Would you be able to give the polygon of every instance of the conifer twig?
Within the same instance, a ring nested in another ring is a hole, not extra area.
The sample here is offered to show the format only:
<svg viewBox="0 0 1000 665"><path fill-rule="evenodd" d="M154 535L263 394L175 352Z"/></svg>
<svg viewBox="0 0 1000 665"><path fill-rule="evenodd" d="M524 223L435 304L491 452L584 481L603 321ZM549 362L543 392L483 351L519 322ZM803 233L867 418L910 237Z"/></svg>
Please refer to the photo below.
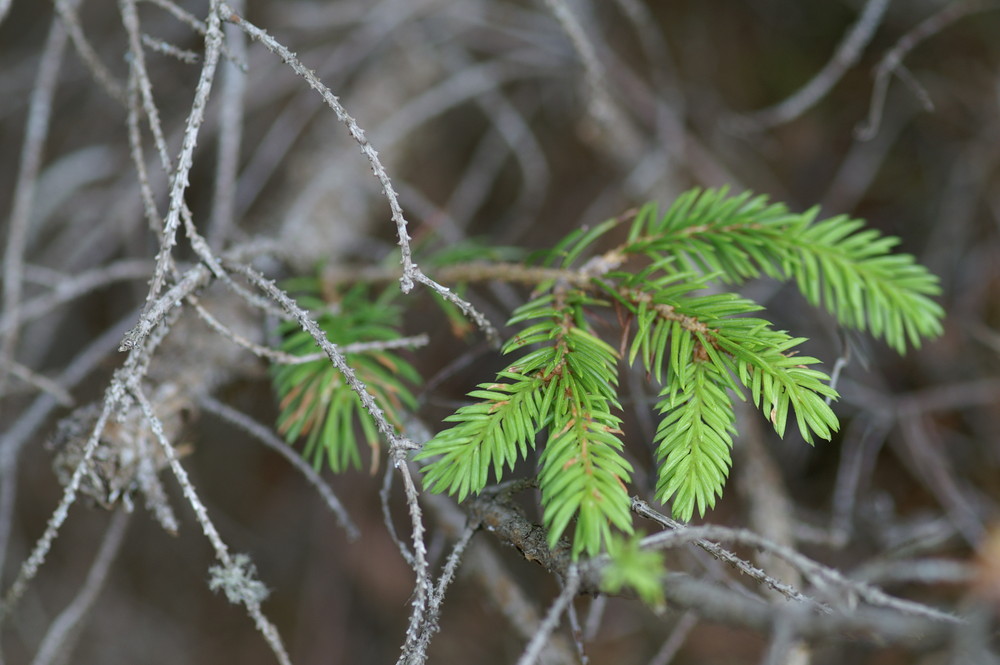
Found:
<svg viewBox="0 0 1000 665"><path fill-rule="evenodd" d="M332 362L358 396L365 408L372 417L378 429L394 449L403 450L415 450L418 446L396 430L387 420L383 411L347 362L340 347L329 341L324 333L306 311L276 285L248 266L227 261L227 266L234 272L242 275L277 304L309 334Z"/></svg>

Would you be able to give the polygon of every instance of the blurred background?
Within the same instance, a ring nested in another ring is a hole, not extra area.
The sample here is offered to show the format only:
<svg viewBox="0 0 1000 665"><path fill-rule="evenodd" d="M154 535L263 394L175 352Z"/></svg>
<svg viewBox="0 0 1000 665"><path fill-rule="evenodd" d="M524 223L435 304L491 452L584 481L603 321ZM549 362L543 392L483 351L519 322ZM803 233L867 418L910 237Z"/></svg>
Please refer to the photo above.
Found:
<svg viewBox="0 0 1000 665"><path fill-rule="evenodd" d="M693 185L755 190L800 211L821 204L824 216L847 214L891 235L942 279L945 335L902 358L880 343L842 332L789 288L762 282L743 287L780 327L810 338L806 352L840 366L839 436L810 448L794 435L781 442L751 416L743 421L727 494L705 521L754 528L886 591L954 610L1000 604L1000 556L988 550L1000 502L1000 177L1000 3L960 1L663 1L353 0L250 2L238 11L286 45L338 95L383 158L419 244L438 249L473 237L492 246L547 247L567 233L653 199L664 205ZM123 357L115 348L143 304L157 246L145 220L128 142L127 79L128 36L115 2L34 3L15 0L0 24L0 209L6 270L23 256L20 325L0 405L0 573L6 590L63 494L51 447L59 420L97 400ZM232 550L250 553L271 595L264 605L297 663L394 663L406 628L414 577L385 530L379 499L382 478L360 471L326 478L361 529L352 543L312 489L284 459L190 400L176 438L192 480ZM216 250L261 237L274 240L271 277L307 273L319 263L343 269L394 261L395 232L385 200L357 146L318 96L278 58L226 26L228 56L213 89L186 197L196 224ZM101 506L78 502L38 577L0 633L7 663L32 663L52 622L82 589L101 543L122 540L94 604L70 642L75 648L43 663L271 663L274 658L244 613L207 588L212 553L172 479L163 479L179 522L178 535L169 535L137 499L127 527ZM580 599L590 663L758 663L767 658L769 637L671 611L657 615L633 601ZM186 311L150 371L272 423L277 412L263 362L223 341ZM145 54L170 156L175 159L200 68L203 39L176 8L204 18L206 2L138 2ZM426 293L408 296L407 334L429 333L430 346L408 356L426 378L419 417L431 429L504 362L477 337L459 343ZM511 663L526 643L496 591L487 592L479 571L462 574L448 596L431 663ZM482 533L475 540L501 579L541 614L559 588L541 568ZM628 381L625 419L639 491L654 473L649 445L655 422L642 381ZM937 663L950 656L864 646L843 638L814 646L805 663ZM229 324L262 341L270 328L261 317L230 304L218 284L202 295L206 305ZM469 295L499 325L526 294L498 285ZM670 566L724 581L733 573L702 553L678 551ZM163 211L168 187L143 122L152 190ZM432 515L429 547L439 563L450 542ZM407 528L397 486L392 502L400 530ZM563 634L562 653L577 657ZM11 327L7 304L0 333Z"/></svg>

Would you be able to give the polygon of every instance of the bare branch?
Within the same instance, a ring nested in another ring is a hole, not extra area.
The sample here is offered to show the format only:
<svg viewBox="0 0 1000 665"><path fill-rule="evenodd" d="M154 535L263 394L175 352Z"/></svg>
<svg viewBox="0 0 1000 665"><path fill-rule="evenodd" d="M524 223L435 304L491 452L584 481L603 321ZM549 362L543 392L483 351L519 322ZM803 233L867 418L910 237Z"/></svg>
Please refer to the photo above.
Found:
<svg viewBox="0 0 1000 665"><path fill-rule="evenodd" d="M180 306L182 300L210 282L211 274L208 268L202 264L198 264L187 271L179 281L157 300L149 304L136 325L126 333L120 346L120 350L126 351L138 348L146 337L163 319L169 312Z"/></svg>
<svg viewBox="0 0 1000 665"><path fill-rule="evenodd" d="M571 565L568 570L562 591L553 603L541 625L519 659L517 665L534 665L537 661L548 638L558 625L562 615L567 609L580 587L580 574L576 565Z"/></svg>
<svg viewBox="0 0 1000 665"><path fill-rule="evenodd" d="M230 235L235 222L234 213L236 202L236 182L239 165L244 119L246 76L235 64L223 65L220 94L219 129L217 148L218 154L208 236L209 245L220 249ZM246 59L246 45L243 33L234 26L226 26L226 42L235 58L241 61ZM243 2L234 0L237 10L243 10Z"/></svg>
<svg viewBox="0 0 1000 665"><path fill-rule="evenodd" d="M295 452L275 435L271 430L251 417L228 406L205 394L198 403L209 412L236 426L282 456L314 486L339 523L346 530L349 540L356 540L360 535L358 528L351 519L343 505L320 475Z"/></svg>
<svg viewBox="0 0 1000 665"><path fill-rule="evenodd" d="M61 406L72 407L74 403L73 397L57 383L43 375L34 371L20 363L12 362L9 367L11 374L41 391L49 394L54 397Z"/></svg>
<svg viewBox="0 0 1000 665"><path fill-rule="evenodd" d="M790 621L795 634L804 639L826 639L839 634L849 634L853 643L897 644L915 650L928 650L944 645L951 637L952 625L910 617L893 611L862 608L849 612L822 614L799 612L782 616L774 606L690 577L682 573L669 573L664 581L664 592L668 602L678 607L690 609L705 619L735 626L741 626L762 632L770 632L778 619Z"/></svg>
<svg viewBox="0 0 1000 665"><path fill-rule="evenodd" d="M141 35L142 44L151 50L158 53L172 57L187 64L197 64L201 58L199 54L189 50L180 48L163 40L155 38L145 33Z"/></svg>
<svg viewBox="0 0 1000 665"><path fill-rule="evenodd" d="M207 24L175 3L170 0L142 0L163 9L183 24L187 25L203 36L207 34ZM227 45L223 42L221 49L226 58L242 71L246 72L248 69L246 62L241 58L235 57L230 51Z"/></svg>
<svg viewBox="0 0 1000 665"><path fill-rule="evenodd" d="M372 417L378 429L387 440L393 450L415 450L418 446L396 431L386 418L383 411L347 362L340 347L329 341L324 333L306 311L271 281L267 279L248 266L226 262L232 271L241 274L276 303L309 334L342 374L348 384L361 400L362 404Z"/></svg>
<svg viewBox="0 0 1000 665"><path fill-rule="evenodd" d="M843 439L841 456L833 498L833 512L829 529L833 538L843 541L852 533L858 494L863 488L863 482L867 482L875 463L875 459L882 447L892 423L888 418L879 418L852 422Z"/></svg>
<svg viewBox="0 0 1000 665"><path fill-rule="evenodd" d="M0 394L6 381L6 365L15 359L21 320L21 308L24 256L44 146L50 127L52 105L67 39L66 28L59 19L54 19L50 27L32 90L16 182L13 192L14 199L8 224L3 269L3 318L8 324L0 341Z"/></svg>
<svg viewBox="0 0 1000 665"><path fill-rule="evenodd" d="M55 0L55 6L58 13L65 25L76 50L98 84L104 89L106 93L121 105L125 105L125 92L120 82L117 81L100 59L96 52L87 39L76 14L76 3L68 0Z"/></svg>
<svg viewBox="0 0 1000 665"><path fill-rule="evenodd" d="M247 579L251 572L249 560L245 555L232 555L208 515L207 509L200 499L184 468L180 464L172 445L165 436L162 425L136 379L129 380L129 391L136 400L152 432L159 443L186 498L196 515L203 532L210 542L221 565L222 574L226 574L243 582L237 590L227 590L231 602L243 604L279 661L283 665L291 665L291 661L286 651L276 628L263 614L259 603L264 599L256 592L262 585L255 580Z"/></svg>
<svg viewBox="0 0 1000 665"><path fill-rule="evenodd" d="M148 278L151 262L144 259L127 259L85 271L72 276L63 276L50 292L23 303L17 323L23 324L37 319L68 303L96 290L118 282L143 279ZM0 319L0 332L6 333L14 329L15 325L14 319L6 315Z"/></svg>
<svg viewBox="0 0 1000 665"><path fill-rule="evenodd" d="M408 636L402 648L402 652L397 665L420 665L426 661L427 649L434 634L440 630L439 619L445 592L453 580L462 557L478 526L470 522L462 531L446 561L445 566L427 601L427 606L419 618L420 624L418 629Z"/></svg>
<svg viewBox="0 0 1000 665"><path fill-rule="evenodd" d="M69 509L76 499L78 489L88 468L88 463L97 447L102 432L113 408L121 398L121 386L116 382L109 386L104 403L93 430L84 447L81 459L64 491L63 497L46 524L46 528L27 559L23 562L17 576L0 601L0 625L8 617L30 582L37 574L62 526L67 518Z"/></svg>
<svg viewBox="0 0 1000 665"><path fill-rule="evenodd" d="M401 288L404 293L412 291L417 265L413 263L409 243L408 224L390 180L375 150L369 142L364 132L352 116L348 113L335 95L316 76L313 71L305 67L292 52L267 33L240 16L231 6L222 1L219 6L219 14L226 20L238 26L249 36L263 45L277 55L313 88L318 92L360 147L381 187L389 204L392 218L396 225L403 269L403 274L400 279Z"/></svg>
<svg viewBox="0 0 1000 665"><path fill-rule="evenodd" d="M569 38L584 67L587 90L586 96L589 112L608 136L602 145L620 160L632 160L636 155L641 153L641 139L609 90L605 71L592 40L586 33L580 22L570 9L565 0L543 0Z"/></svg>
<svg viewBox="0 0 1000 665"><path fill-rule="evenodd" d="M818 609L822 611L829 611L825 605L804 595L793 587L769 575L752 564L715 543L702 539L696 539L695 544L710 554L763 585L779 593L789 599L814 605ZM649 507L644 501L634 497L632 504L632 509L636 514L654 521L665 527L678 530L684 526L680 523L667 517Z"/></svg>
<svg viewBox="0 0 1000 665"><path fill-rule="evenodd" d="M737 478L737 487L743 497L750 528L757 533L775 543L794 550L793 523L794 504L789 496L778 465L765 446L762 429L756 415L745 402L736 402L735 408L737 417L740 421L741 442L734 452L742 472ZM802 580L798 570L766 552L755 554L754 559L767 573L793 587L801 587Z"/></svg>
<svg viewBox="0 0 1000 665"><path fill-rule="evenodd" d="M419 504L419 495L411 475L406 457L407 450L397 447L390 451L390 458L402 477L405 496L411 520L411 538L413 545L413 558L412 567L416 575L410 620L406 633L406 644L419 642L421 625L425 619L429 602L433 593L427 562L422 513Z"/></svg>
<svg viewBox="0 0 1000 665"><path fill-rule="evenodd" d="M816 75L789 97L773 105L733 119L746 129L763 130L793 121L818 103L836 84L847 70L855 65L876 31L891 0L867 0L862 12L836 49L832 57Z"/></svg>
<svg viewBox="0 0 1000 665"><path fill-rule="evenodd" d="M226 20L239 26L251 37L276 54L312 87L316 90L346 128L351 136L360 147L381 187L390 207L391 216L396 225L398 242L401 252L402 274L399 279L402 293L409 293L417 281L433 289L442 297L456 305L484 331L488 338L498 343L498 335L494 327L478 310L445 287L424 274L412 260L408 223L405 218L396 193L385 169L365 133L328 87L317 78L313 71L305 67L294 54L267 33L241 17L224 1L220 6L220 13Z"/></svg>
<svg viewBox="0 0 1000 665"><path fill-rule="evenodd" d="M74 598L52 622L33 660L31 665L54 665L60 657L70 650L81 623L95 603L123 541L132 514L120 508L113 516L89 571L85 581Z"/></svg>
<svg viewBox="0 0 1000 665"><path fill-rule="evenodd" d="M240 335L219 321L193 296L187 296L200 317L210 328L234 343L246 349L258 357L267 359L277 364L298 365L326 359L326 354L321 352L299 356L260 345ZM352 343L340 347L343 354L361 353L402 348L416 348L429 344L429 337L425 334L395 339Z"/></svg>
<svg viewBox="0 0 1000 665"><path fill-rule="evenodd" d="M685 527L672 532L663 532L644 538L642 542L645 547L670 547L694 542L701 539L723 540L757 547L771 553L796 567L815 585L821 589L828 588L854 594L871 604L887 607L919 617L947 623L960 623L961 619L952 614L918 603L893 597L870 585L848 579L833 569L824 566L787 547L775 543L755 533L742 529L732 529L714 526Z"/></svg>
<svg viewBox="0 0 1000 665"><path fill-rule="evenodd" d="M474 321L479 328L483 330L488 340L495 346L499 346L499 334L494 326L485 316L469 303L449 289L435 281L419 270L414 270L413 277L416 281L429 287L440 296L460 309L466 317Z"/></svg>
<svg viewBox="0 0 1000 665"><path fill-rule="evenodd" d="M17 481L17 461L21 449L37 431L57 405L56 399L47 393L38 397L0 437L0 569L4 568L10 538ZM116 324L111 326L75 357L55 381L67 390L73 387L91 372L117 345L122 332L136 314L130 313Z"/></svg>
<svg viewBox="0 0 1000 665"><path fill-rule="evenodd" d="M679 531L663 532L643 539L644 545L657 547L696 543L702 539L725 540L765 549L795 565L813 582L841 593L849 592L868 602L887 609L848 606L823 609L812 601L799 604L792 615L783 615L776 608L789 608L785 601L773 604L678 573L668 574L663 587L668 602L681 609L688 609L709 620L770 632L778 619L791 621L796 635L804 639L827 637L844 632L869 640L899 644L911 648L928 648L942 644L949 638L951 627L964 623L960 618L922 604L892 597L869 585L854 581L793 551L788 551L749 531L722 527L686 527ZM484 527L500 540L516 547L526 559L541 564L547 571L563 577L572 565L568 543L564 541L553 552L545 543L545 531L496 498L485 495L468 502L466 507L470 515L482 521ZM582 566L579 591L583 593L600 593L604 561L599 557Z"/></svg>
<svg viewBox="0 0 1000 665"><path fill-rule="evenodd" d="M891 76L895 74L911 78L908 73L901 74L903 60L916 46L958 20L966 16L1000 8L1000 3L995 0L959 0L947 4L939 11L926 19L905 35L883 57L875 69L875 77L870 108L866 122L855 129L855 138L864 141L871 140L879 132L887 91ZM926 96L919 94L925 107L931 101Z"/></svg>
<svg viewBox="0 0 1000 665"><path fill-rule="evenodd" d="M901 456L906 465L912 468L917 476L934 495L945 509L950 521L966 541L974 547L981 545L986 533L985 518L953 470L953 465L943 453L941 444L933 440L936 427L927 419L916 415L899 419L904 449Z"/></svg>
<svg viewBox="0 0 1000 665"><path fill-rule="evenodd" d="M189 183L189 176L193 163L193 155L201 125L204 119L209 95L213 84L223 38L219 16L215 9L218 5L212 0L213 11L209 14L205 39L205 54L191 109L186 122L182 144L176 168L171 175L168 210L164 223L163 236L149 293L149 300L159 295L172 260L172 249L176 242L176 233L184 206L184 194ZM133 41L138 42L138 36L133 36ZM184 219L189 224L189 213Z"/></svg>
<svg viewBox="0 0 1000 665"><path fill-rule="evenodd" d="M649 665L668 665L683 645L690 632L698 623L698 617L693 611L687 611L679 618L668 637L649 663Z"/></svg>

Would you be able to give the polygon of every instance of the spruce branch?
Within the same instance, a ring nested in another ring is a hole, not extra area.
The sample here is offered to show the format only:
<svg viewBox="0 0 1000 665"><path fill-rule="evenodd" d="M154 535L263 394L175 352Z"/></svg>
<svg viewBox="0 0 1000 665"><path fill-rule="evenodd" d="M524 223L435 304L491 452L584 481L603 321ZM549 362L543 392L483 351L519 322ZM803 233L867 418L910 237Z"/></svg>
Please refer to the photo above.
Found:
<svg viewBox="0 0 1000 665"><path fill-rule="evenodd" d="M502 347L505 354L520 353L495 379L468 393L473 402L460 407L415 457L424 463L424 487L465 499L486 489L491 473L497 482L539 445L537 480L550 544L572 529L571 557L598 554L617 531L632 533L627 495L632 469L623 456L618 399L618 365L622 356L632 365L638 360L659 389L660 422L655 435L658 499L672 504L674 515L685 521L712 508L721 494L731 466L730 452L736 432L732 395L751 400L782 437L792 419L803 440L830 439L840 425L829 403L839 396L815 358L799 352L805 339L775 329L758 304L731 292L703 293L712 283L737 283L762 276L795 283L811 304L827 308L843 325L869 331L901 351L941 332L941 309L929 298L938 290L936 278L907 254L892 253L897 241L844 216L818 221L816 209L798 213L749 193L731 196L724 190L689 191L660 215L653 204L567 235L549 251L535 253L521 263L491 262L481 248L461 248L436 262L439 273L462 285L491 279L534 286L534 298L516 310L507 324L525 326ZM597 320L608 324L608 309L613 309L621 326L618 351L594 331ZM620 239L609 250L596 249L614 235ZM378 281L392 277L381 273L366 275Z"/></svg>
<svg viewBox="0 0 1000 665"><path fill-rule="evenodd" d="M417 460L440 456L438 460L424 468L424 485L435 492L446 491L457 495L460 500L485 488L491 467L497 480L502 478L505 467L512 469L517 459L527 457L529 447L533 448L538 427L536 423L544 419L552 399L537 389L545 382L539 377L528 378L514 373L509 369L501 373L512 381L482 385L468 395L481 401L462 407L445 421L455 425L443 431L424 447Z"/></svg>
<svg viewBox="0 0 1000 665"><path fill-rule="evenodd" d="M416 459L436 458L425 467L425 485L435 491L448 491L462 499L485 488L491 466L499 481L505 466L510 467L532 447L537 433L546 428L549 438L540 459L539 483L550 542L554 545L575 518L577 524L573 542L573 556L585 551L594 556L610 536L610 525L630 533L629 500L625 485L630 480L631 466L621 455L619 418L610 411L620 408L616 398L618 353L589 330L578 326L584 306L601 303L581 292L542 295L516 311L510 323L535 322L510 340L504 350L509 352L537 344L542 347L529 352L497 375L502 383L483 385L469 396L482 400L462 408L447 420L460 424L439 434L427 443Z"/></svg>
<svg viewBox="0 0 1000 665"><path fill-rule="evenodd" d="M728 379L722 376L718 367L706 360L692 363L691 368L664 390L657 405L663 415L654 440L657 444L656 456L659 463L656 492L657 499L665 504L672 499L674 516L683 521L691 520L695 507L701 516L712 507L720 496L731 466L731 449L735 432L735 416L728 390Z"/></svg>
<svg viewBox="0 0 1000 665"><path fill-rule="evenodd" d="M451 425L429 440L415 458L424 464L424 485L433 492L447 492L462 500L487 488L491 471L497 482L539 444L537 483L541 492L545 538L550 548L564 546L563 536L571 531L568 558L597 557L606 547L614 557L610 586L632 585L653 603L660 603L658 577L643 570L646 552L623 544L616 532L633 533L628 490L632 468L623 455L618 400L618 364L627 347L629 364L638 360L661 387L657 405L662 417L656 432L657 499L672 504L674 515L685 521L714 507L729 473L736 423L731 394L749 398L782 436L792 415L803 439L829 438L839 425L829 403L837 394L825 373L811 367L820 362L797 351L805 340L774 329L769 321L756 315L762 307L733 293L698 294L713 281L738 282L763 275L796 283L811 304L827 307L845 325L867 329L901 351L940 330L940 309L928 298L936 289L936 279L909 256L890 253L897 242L842 216L817 222L815 210L796 215L762 197L711 192L686 194L662 218L648 205L632 221L626 241L601 253L593 253L597 244L629 219L616 219L570 234L551 251L536 256L537 265L474 262L443 265L462 283L493 278L536 285L535 297L514 312L508 324L526 326L503 346L504 354L519 354L495 379L468 393L473 400L445 420ZM597 311L616 308L622 325L621 354L594 332ZM311 386L300 374L288 382L287 398L293 402ZM312 336L292 354L312 347ZM424 605L423 591L415 599L415 609ZM418 627L411 622L410 638L417 639Z"/></svg>
<svg viewBox="0 0 1000 665"><path fill-rule="evenodd" d="M817 207L800 214L791 213L785 205L769 203L766 197L745 193L732 197L724 190L693 190L682 196L660 217L653 206L646 206L634 221L624 253L644 255L662 261L672 259L680 269L712 275L726 282L740 282L763 275L784 281L793 281L812 305L825 307L843 326L867 331L903 354L908 344L917 348L923 339L939 336L943 311L930 297L939 294L938 279L907 254L891 252L900 240L863 227L863 222L842 215L817 222Z"/></svg>
<svg viewBox="0 0 1000 665"><path fill-rule="evenodd" d="M811 442L814 435L828 439L838 423L826 400L837 397L824 373L807 368L818 360L794 354L802 340L772 329L768 321L746 315L761 310L758 304L730 293L696 296L690 291L703 285L704 280L690 274L651 276L645 271L637 275L609 273L628 286L604 287L633 318L637 329L628 355L631 363L640 358L646 371L664 384L657 407L664 416L657 433L659 468L657 495L663 502L673 497L674 514L689 520L696 505L700 514L715 504L729 471L733 428L733 408L727 390L742 395L742 388L749 389L752 400L782 436L791 409L804 439ZM658 262L650 266L654 272L663 266Z"/></svg>
<svg viewBox="0 0 1000 665"><path fill-rule="evenodd" d="M621 408L615 396L617 380L617 352L589 331L566 325L564 341L565 364L554 381L557 385L554 392L562 397L554 406L549 438L540 458L539 485L541 490L545 524L549 531L549 543L554 546L574 517L577 522L572 552L574 556L585 550L591 556L596 555L611 536L610 525L631 534L631 522L628 509L629 501L625 483L629 482L632 468L622 455L620 419L610 411Z"/></svg>

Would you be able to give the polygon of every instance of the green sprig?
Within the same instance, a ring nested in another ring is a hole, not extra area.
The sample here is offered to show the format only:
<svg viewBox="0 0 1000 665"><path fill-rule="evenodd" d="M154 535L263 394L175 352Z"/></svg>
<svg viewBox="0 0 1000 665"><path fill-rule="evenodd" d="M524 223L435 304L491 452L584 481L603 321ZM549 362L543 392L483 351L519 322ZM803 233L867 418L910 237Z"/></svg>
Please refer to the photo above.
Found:
<svg viewBox="0 0 1000 665"><path fill-rule="evenodd" d="M522 327L502 348L514 361L469 393L470 402L445 419L446 425L416 456L423 464L425 487L464 499L511 472L517 464L536 456L544 522L552 545L572 531L572 556L597 554L604 548L628 564L606 580L607 587L631 586L655 602L654 578L639 574L645 554L634 539L624 541L619 534L632 534L628 488L633 470L622 440L618 377L620 363L639 364L658 393L659 422L654 438L658 500L671 503L674 515L685 521L714 507L729 473L736 429L732 398L748 399L783 437L792 419L805 442L831 438L839 423L829 403L838 396L816 359L800 352L805 340L776 329L761 313L763 307L732 292L705 293L706 287L764 277L794 283L810 304L829 310L843 326L867 331L901 352L941 333L943 311L931 298L939 292L937 279L908 254L893 253L898 241L843 215L819 221L816 208L799 214L752 193L730 196L726 190L694 190L680 197L662 216L652 204L631 215L572 232L547 252L537 253L520 264L496 264L495 277L536 286L533 297L513 313L508 325ZM279 427L289 441L306 436L306 452L317 464L325 456L335 470L360 464L355 429L373 446L377 432L357 398L328 364L319 362L273 370L282 408ZM386 295L372 303L362 287L342 294L341 309L321 315L320 323L336 343L395 338L398 310ZM406 384L417 379L413 369L393 352L382 351L348 355L348 360L395 423L414 403ZM489 254L476 247L439 255L436 265L454 275L459 286L491 275ZM299 355L313 351L312 339L286 329L283 350ZM461 260L473 261L463 273Z"/></svg>
<svg viewBox="0 0 1000 665"><path fill-rule="evenodd" d="M278 397L280 411L276 428L290 444L305 436L303 453L318 469L325 460L334 472L362 466L357 432L359 428L366 446L371 450L371 469L377 468L379 456L379 436L372 417L364 408L360 399L337 369L323 359L299 364L277 364L271 368L272 382ZM316 278L295 281L293 285L299 292L299 303L318 313L317 322L330 341L342 346L360 342L386 342L401 338L397 328L401 310L386 296L374 298L365 286L356 286L341 295L339 301L331 305L319 297L320 284ZM400 425L404 411L416 409L416 401L407 384L420 383L417 371L397 353L387 349L374 349L345 355L347 361L384 411L390 422ZM314 339L291 321L278 329L282 337L281 350L295 356L309 355L317 350Z"/></svg>

